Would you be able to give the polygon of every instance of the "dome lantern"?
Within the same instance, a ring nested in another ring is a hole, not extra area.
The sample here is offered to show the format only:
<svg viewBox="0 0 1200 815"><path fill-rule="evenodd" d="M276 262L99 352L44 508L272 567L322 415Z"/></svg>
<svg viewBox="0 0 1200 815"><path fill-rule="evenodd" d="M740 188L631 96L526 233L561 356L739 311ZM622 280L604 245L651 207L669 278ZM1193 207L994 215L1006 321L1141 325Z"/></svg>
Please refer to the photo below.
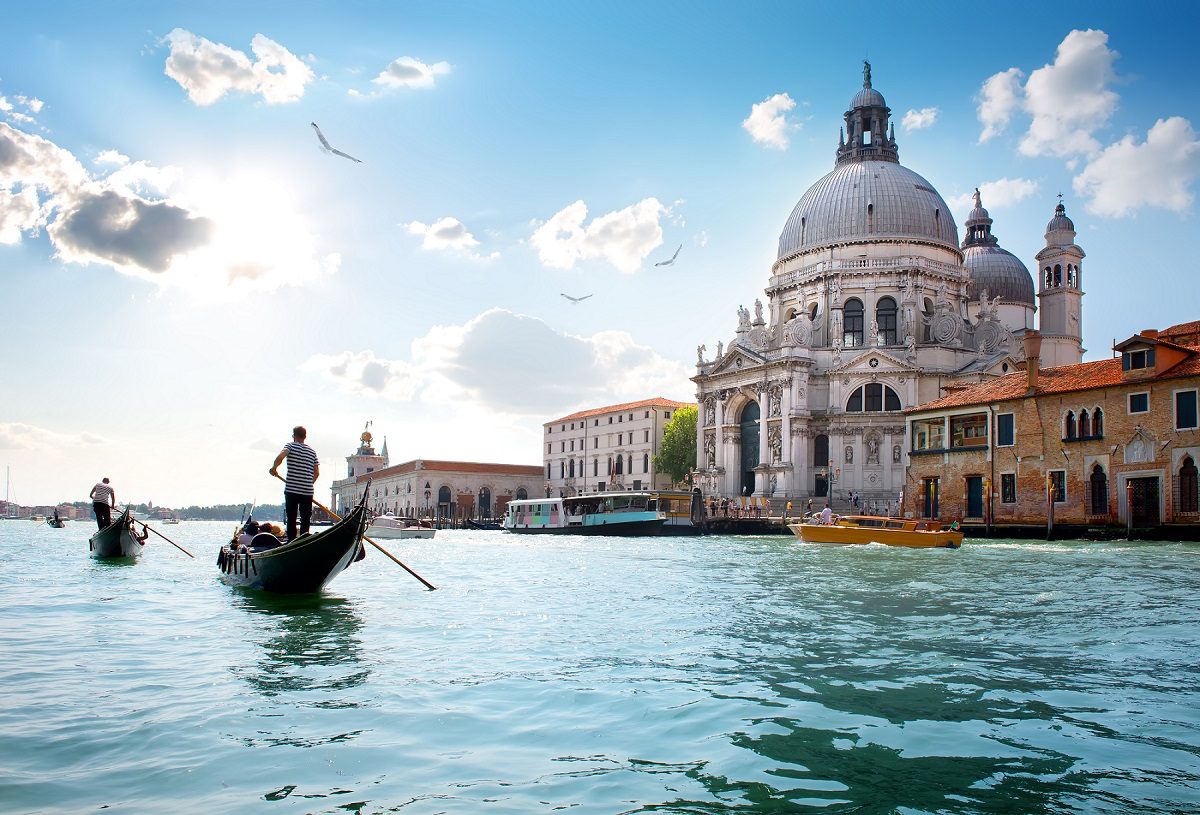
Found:
<svg viewBox="0 0 1200 815"><path fill-rule="evenodd" d="M1003 301L1035 307L1035 294L1033 280L1026 266L1018 258L999 246L997 238L992 234L992 220L988 212L982 205L980 191L976 187L973 197L974 205L965 223L966 235L962 243L964 259L963 264L969 276L968 297L975 300L984 290L993 296L999 295Z"/></svg>
<svg viewBox="0 0 1200 815"><path fill-rule="evenodd" d="M837 163L872 160L898 162L898 152L894 138L894 127L889 136L890 111L882 94L872 87L870 62L864 61L863 78L863 88L851 100L850 108L845 114L847 141L839 146L837 152Z"/></svg>

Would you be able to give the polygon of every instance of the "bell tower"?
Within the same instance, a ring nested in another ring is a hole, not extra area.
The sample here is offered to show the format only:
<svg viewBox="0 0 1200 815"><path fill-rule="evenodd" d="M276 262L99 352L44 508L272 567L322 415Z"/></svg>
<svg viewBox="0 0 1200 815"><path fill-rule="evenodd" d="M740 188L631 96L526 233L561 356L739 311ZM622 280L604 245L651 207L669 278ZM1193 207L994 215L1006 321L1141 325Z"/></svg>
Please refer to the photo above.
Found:
<svg viewBox="0 0 1200 815"><path fill-rule="evenodd" d="M1039 326L1043 339L1040 361L1042 367L1076 364L1082 361L1082 260L1086 253L1075 243L1076 233L1072 220L1066 216L1060 194L1054 217L1047 224L1045 235L1046 246L1036 254L1038 273Z"/></svg>

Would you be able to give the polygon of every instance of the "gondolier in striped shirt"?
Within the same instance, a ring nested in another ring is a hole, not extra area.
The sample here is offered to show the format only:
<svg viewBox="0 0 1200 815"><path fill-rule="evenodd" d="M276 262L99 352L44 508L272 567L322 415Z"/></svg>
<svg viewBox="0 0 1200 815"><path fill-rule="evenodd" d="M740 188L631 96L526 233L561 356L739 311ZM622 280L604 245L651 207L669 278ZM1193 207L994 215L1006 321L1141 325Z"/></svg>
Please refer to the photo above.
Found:
<svg viewBox="0 0 1200 815"><path fill-rule="evenodd" d="M299 535L307 534L309 530L315 482L319 476L319 463L315 451L305 443L306 430L302 425L293 428L293 441L287 444L276 458L269 473L278 478L278 467L287 459L287 475L285 481L285 510L287 522L287 540L294 540L297 536L297 514L300 522Z"/></svg>
<svg viewBox="0 0 1200 815"><path fill-rule="evenodd" d="M97 522L100 531L112 524L110 508L115 505L115 491L110 485L109 477L104 477L101 482L96 484L92 489L89 496L93 501L93 509Z"/></svg>

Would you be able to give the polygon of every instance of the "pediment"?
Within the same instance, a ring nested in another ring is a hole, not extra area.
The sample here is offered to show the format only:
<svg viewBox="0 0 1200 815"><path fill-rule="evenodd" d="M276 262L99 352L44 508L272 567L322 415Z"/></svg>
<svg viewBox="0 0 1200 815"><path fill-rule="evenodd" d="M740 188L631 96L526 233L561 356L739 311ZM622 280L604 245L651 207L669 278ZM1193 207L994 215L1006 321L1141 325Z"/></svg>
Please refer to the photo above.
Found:
<svg viewBox="0 0 1200 815"><path fill-rule="evenodd" d="M850 359L845 360L840 364L827 370L831 374L863 374L900 371L909 372L921 372L916 365L890 353L876 348L868 348ZM871 360L875 360L876 364L872 365Z"/></svg>
<svg viewBox="0 0 1200 815"><path fill-rule="evenodd" d="M709 376L741 371L762 365L767 362L766 357L750 349L745 348L739 345L734 345L719 359L714 362L711 368L705 372Z"/></svg>

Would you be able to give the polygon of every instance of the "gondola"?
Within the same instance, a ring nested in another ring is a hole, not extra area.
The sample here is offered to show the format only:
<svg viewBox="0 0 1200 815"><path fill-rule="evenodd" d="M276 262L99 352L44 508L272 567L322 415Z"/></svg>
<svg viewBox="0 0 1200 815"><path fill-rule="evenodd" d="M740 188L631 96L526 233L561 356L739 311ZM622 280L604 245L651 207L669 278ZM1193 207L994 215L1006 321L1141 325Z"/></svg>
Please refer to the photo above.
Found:
<svg viewBox="0 0 1200 815"><path fill-rule="evenodd" d="M367 521L365 505L361 503L336 524L319 532L301 536L289 542L281 543L271 535L256 535L248 548L238 545L235 540L222 547L218 555L217 564L222 580L230 585L279 593L308 593L318 591L352 563L364 556L363 542Z"/></svg>
<svg viewBox="0 0 1200 815"><path fill-rule="evenodd" d="M138 536L127 508L108 526L94 534L89 540L89 550L95 558L135 558L141 554L146 536Z"/></svg>
<svg viewBox="0 0 1200 815"><path fill-rule="evenodd" d="M466 519L466 524L470 529L477 530L503 530L502 524L498 522L491 522L479 521L471 519Z"/></svg>
<svg viewBox="0 0 1200 815"><path fill-rule="evenodd" d="M46 520L47 525L53 528L64 528L64 523L56 510L53 516Z"/></svg>

